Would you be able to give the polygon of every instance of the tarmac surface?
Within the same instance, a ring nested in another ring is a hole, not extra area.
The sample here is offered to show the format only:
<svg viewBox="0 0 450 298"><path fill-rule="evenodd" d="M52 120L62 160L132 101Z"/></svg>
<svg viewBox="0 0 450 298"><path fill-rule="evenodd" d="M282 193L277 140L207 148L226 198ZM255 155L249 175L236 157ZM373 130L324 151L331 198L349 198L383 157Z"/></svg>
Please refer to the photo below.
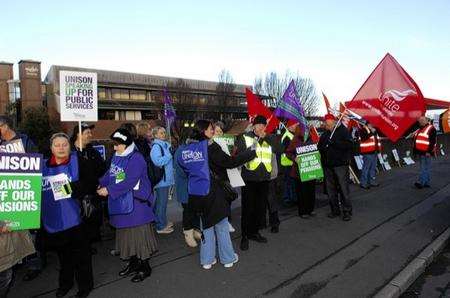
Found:
<svg viewBox="0 0 450 298"><path fill-rule="evenodd" d="M130 277L120 278L117 274L124 264L118 257L111 256L109 252L114 246L112 236L95 246L99 253L93 257L95 288L89 297L308 297L372 297L411 261L421 251L450 225L450 159L446 156L434 160L432 166L432 187L419 190L413 187L418 174L418 165L413 165L379 173L380 187L364 190L352 185L353 219L349 223L338 219L329 219L326 215L329 211L326 196L321 193L322 187L318 185L317 217L305 220L298 217L296 208L282 208L280 212L281 225L279 234L271 234L268 228L262 232L269 239L267 244L250 243L250 250L243 252L239 250L239 202L234 202L233 223L237 230L232 236L236 251L239 255L239 263L228 270L218 263L209 271L200 268L198 249L189 248L185 245L181 231L181 210L176 201L169 201L169 219L175 222L175 232L169 235L158 235L159 251L150 261L153 271L152 276L139 284L130 283ZM56 255L50 253L47 267L38 278L30 282L22 282L23 269L19 270L10 297L54 297L57 285L58 267ZM70 294L77 293L75 288ZM448 258L445 267L450 263Z"/></svg>

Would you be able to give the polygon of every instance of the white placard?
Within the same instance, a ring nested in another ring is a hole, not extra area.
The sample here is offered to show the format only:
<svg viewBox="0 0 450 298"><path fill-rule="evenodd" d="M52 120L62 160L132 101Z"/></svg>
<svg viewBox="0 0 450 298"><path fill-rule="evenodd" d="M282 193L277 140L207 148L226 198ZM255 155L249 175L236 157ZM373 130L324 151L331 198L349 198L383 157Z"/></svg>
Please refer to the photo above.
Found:
<svg viewBox="0 0 450 298"><path fill-rule="evenodd" d="M408 156L409 157L404 157L403 159L404 161L407 165L411 165L415 163L413 159L412 158Z"/></svg>
<svg viewBox="0 0 450 298"><path fill-rule="evenodd" d="M71 192L67 192L64 188L64 184L65 185L70 183L68 176L64 173L63 173L49 177L48 181L49 180L54 197L55 201L71 198Z"/></svg>
<svg viewBox="0 0 450 298"><path fill-rule="evenodd" d="M355 162L357 166L358 170L362 170L363 166L362 156L360 155L356 156L354 156Z"/></svg>
<svg viewBox="0 0 450 298"><path fill-rule="evenodd" d="M25 153L25 149L23 143L21 139L16 139L18 140L14 140L7 142L0 142L0 152L9 153Z"/></svg>
<svg viewBox="0 0 450 298"><path fill-rule="evenodd" d="M393 149L392 151L395 161L399 162L400 160L397 149Z"/></svg>
<svg viewBox="0 0 450 298"><path fill-rule="evenodd" d="M59 104L60 108L61 121L98 121L98 109L97 86L97 73L66 71L60 71L60 100Z"/></svg>
<svg viewBox="0 0 450 298"><path fill-rule="evenodd" d="M227 173L230 183L231 186L235 188L245 186L245 183L238 168L234 168L232 169L227 169ZM222 149L226 154L230 156L230 154L227 143L226 143L225 139L221 139L219 138L214 140Z"/></svg>

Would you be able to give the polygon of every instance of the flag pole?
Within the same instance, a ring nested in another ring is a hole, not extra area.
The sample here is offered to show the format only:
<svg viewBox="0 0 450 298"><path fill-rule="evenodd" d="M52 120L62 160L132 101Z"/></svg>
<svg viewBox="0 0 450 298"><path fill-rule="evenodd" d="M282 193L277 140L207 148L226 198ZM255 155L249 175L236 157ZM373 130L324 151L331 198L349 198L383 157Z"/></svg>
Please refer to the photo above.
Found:
<svg viewBox="0 0 450 298"><path fill-rule="evenodd" d="M79 132L79 142L80 152L84 151L83 150L82 145L82 131L81 122L80 120L78 124Z"/></svg>

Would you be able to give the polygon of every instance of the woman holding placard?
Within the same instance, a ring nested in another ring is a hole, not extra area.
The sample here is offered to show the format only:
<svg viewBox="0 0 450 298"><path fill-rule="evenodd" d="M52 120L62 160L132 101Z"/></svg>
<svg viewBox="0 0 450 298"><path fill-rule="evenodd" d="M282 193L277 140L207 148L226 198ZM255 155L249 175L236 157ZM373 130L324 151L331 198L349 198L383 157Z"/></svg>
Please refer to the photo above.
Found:
<svg viewBox="0 0 450 298"><path fill-rule="evenodd" d="M152 222L156 220L153 211L154 198L152 194L150 181L147 174L147 168L145 160L134 143L134 138L127 129L118 128L111 136L114 146L115 153L112 158L110 168L100 180L101 188L96 192L101 196L108 196L108 207L111 225L116 228L116 245L122 260L128 260L127 266L119 272L119 276L127 276L133 274L131 282L140 282L150 276L152 271L149 262L151 255L158 249Z"/></svg>
<svg viewBox="0 0 450 298"><path fill-rule="evenodd" d="M76 297L87 297L93 287L92 261L88 238L81 220L80 199L84 197L88 182L85 168L81 166L76 152L71 152L69 137L63 133L57 133L52 136L50 142L52 156L45 162L43 168L42 209L42 221L44 230L43 243L50 249L56 249L60 263L59 286L55 296L64 297L74 285L74 276L79 290Z"/></svg>
<svg viewBox="0 0 450 298"><path fill-rule="evenodd" d="M298 209L298 213L301 218L306 219L310 218L311 216L315 216L314 210L316 197L315 192L315 186L316 180L302 181L299 173L298 156L299 149L305 146L309 145L314 144L311 139L311 135L310 133L305 141L304 137L304 133L299 125L296 128L294 137L290 143L286 150L286 155L290 160L294 161L292 168L290 173L291 177L295 179L295 186L297 197Z"/></svg>

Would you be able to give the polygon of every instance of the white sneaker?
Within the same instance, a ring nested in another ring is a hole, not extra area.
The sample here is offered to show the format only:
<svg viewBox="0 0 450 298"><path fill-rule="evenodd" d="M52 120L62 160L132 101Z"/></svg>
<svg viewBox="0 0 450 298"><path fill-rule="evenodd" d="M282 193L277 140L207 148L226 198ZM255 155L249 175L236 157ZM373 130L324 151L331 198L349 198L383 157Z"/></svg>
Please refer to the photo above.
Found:
<svg viewBox="0 0 450 298"><path fill-rule="evenodd" d="M175 231L174 230L174 229L170 227L167 227L165 228L161 230L159 230L155 231L159 234L169 234Z"/></svg>
<svg viewBox="0 0 450 298"><path fill-rule="evenodd" d="M203 269L208 270L212 268L212 266L216 264L217 263L217 259L215 259L214 258L213 263L204 265L202 265Z"/></svg>
<svg viewBox="0 0 450 298"><path fill-rule="evenodd" d="M233 227L231 223L229 223L229 231L230 233L234 233L236 231L234 227Z"/></svg>
<svg viewBox="0 0 450 298"><path fill-rule="evenodd" d="M235 252L235 257L236 257L235 261L231 262L233 263L224 264L225 269L226 268L230 268L234 266L233 265L239 261L239 258L237 254Z"/></svg>
<svg viewBox="0 0 450 298"><path fill-rule="evenodd" d="M172 228L174 227L174 223L169 221L167 224L167 227Z"/></svg>

